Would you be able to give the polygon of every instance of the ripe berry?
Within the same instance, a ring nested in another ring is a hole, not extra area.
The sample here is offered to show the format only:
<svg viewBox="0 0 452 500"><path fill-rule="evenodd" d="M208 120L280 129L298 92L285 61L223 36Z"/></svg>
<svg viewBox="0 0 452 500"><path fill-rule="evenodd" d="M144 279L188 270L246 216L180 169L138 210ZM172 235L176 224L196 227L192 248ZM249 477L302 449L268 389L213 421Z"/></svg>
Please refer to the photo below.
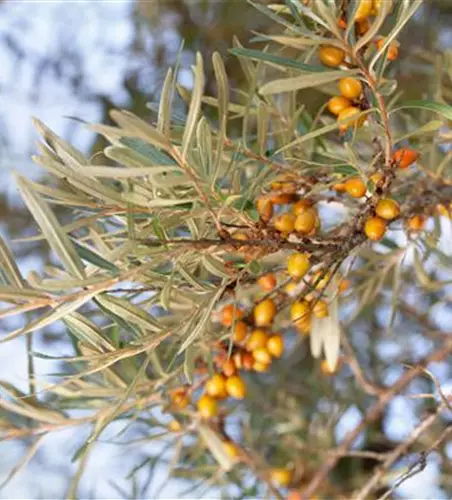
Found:
<svg viewBox="0 0 452 500"><path fill-rule="evenodd" d="M274 289L277 283L276 277L273 273L269 273L260 277L257 281L257 282L263 290L268 292Z"/></svg>
<svg viewBox="0 0 452 500"><path fill-rule="evenodd" d="M393 158L399 168L403 169L407 168L417 160L419 156L419 154L417 151L406 148L403 148L398 150L394 153Z"/></svg>
<svg viewBox="0 0 452 500"><path fill-rule="evenodd" d="M266 346L268 351L273 357L280 358L282 355L284 351L284 341L282 336L277 334L276 334L269 337L267 342L267 346Z"/></svg>
<svg viewBox="0 0 452 500"><path fill-rule="evenodd" d="M375 16L378 15L379 12L384 1L386 4L390 4L390 7L388 12L392 12L393 9L392 0L373 0L373 4L372 8L371 15Z"/></svg>
<svg viewBox="0 0 452 500"><path fill-rule="evenodd" d="M224 450L226 454L229 458L234 459L238 458L240 451L236 444L231 441L225 441L224 444Z"/></svg>
<svg viewBox="0 0 452 500"><path fill-rule="evenodd" d="M437 204L435 208L438 215L439 215L450 218L450 213L446 206L442 204Z"/></svg>
<svg viewBox="0 0 452 500"><path fill-rule="evenodd" d="M398 203L394 200L390 199L382 199L377 203L375 211L377 215L382 218L386 220L391 220L399 216L400 212L400 207Z"/></svg>
<svg viewBox="0 0 452 500"><path fill-rule="evenodd" d="M265 347L267 343L268 336L265 331L260 329L255 329L250 335L246 343L246 347L248 351L253 351L261 347Z"/></svg>
<svg viewBox="0 0 452 500"><path fill-rule="evenodd" d="M363 21L361 20L368 18L371 13L373 5L372 4L372 0L361 0L357 9L355 13L355 21Z"/></svg>
<svg viewBox="0 0 452 500"><path fill-rule="evenodd" d="M221 367L223 372L226 377L230 377L234 375L236 372L236 367L234 362L232 359L228 359L226 360L225 360Z"/></svg>
<svg viewBox="0 0 452 500"><path fill-rule="evenodd" d="M294 282L292 281L286 284L284 288L284 292L288 295L293 295L295 292L297 288L297 284Z"/></svg>
<svg viewBox="0 0 452 500"><path fill-rule="evenodd" d="M318 300L315 304L313 308L313 313L317 318L321 319L326 317L329 315L327 303L323 300Z"/></svg>
<svg viewBox="0 0 452 500"><path fill-rule="evenodd" d="M281 194L276 194L271 197L270 200L272 203L278 205L287 204L291 202L293 198L293 194L285 193L279 193Z"/></svg>
<svg viewBox="0 0 452 500"><path fill-rule="evenodd" d="M252 368L254 362L254 358L252 354L249 352L243 351L241 351L234 354L233 358L235 365L238 370L240 369L249 370Z"/></svg>
<svg viewBox="0 0 452 500"><path fill-rule="evenodd" d="M214 398L220 399L224 399L227 395L226 386L226 377L222 374L215 373L206 383L205 386L206 393L210 396Z"/></svg>
<svg viewBox="0 0 452 500"><path fill-rule="evenodd" d="M350 77L340 79L339 84L339 88L341 93L344 97L352 100L357 99L360 95L362 91L362 84L358 79Z"/></svg>
<svg viewBox="0 0 452 500"><path fill-rule="evenodd" d="M310 308L309 304L305 301L297 301L292 304L290 314L291 312L291 319L296 325L301 324L301 322L310 316Z"/></svg>
<svg viewBox="0 0 452 500"><path fill-rule="evenodd" d="M274 220L274 226L276 230L282 233L289 233L293 231L295 222L295 216L291 213L287 212L277 216Z"/></svg>
<svg viewBox="0 0 452 500"><path fill-rule="evenodd" d="M309 263L309 255L305 253L294 253L288 257L287 262L287 268L288 274L292 277L296 279L300 279L306 274L309 269L310 264Z"/></svg>
<svg viewBox="0 0 452 500"><path fill-rule="evenodd" d="M421 231L423 228L425 224L425 217L419 214L414 216L409 219L408 220L406 224L408 229L412 231Z"/></svg>
<svg viewBox="0 0 452 500"><path fill-rule="evenodd" d="M368 31L370 27L370 23L368 19L364 19L360 21L357 21L356 26L356 31L359 36L363 36Z"/></svg>
<svg viewBox="0 0 452 500"><path fill-rule="evenodd" d="M351 284L350 280L344 279L343 279L339 282L338 289L340 294L342 294L349 289Z"/></svg>
<svg viewBox="0 0 452 500"><path fill-rule="evenodd" d="M265 364L269 364L271 361L271 355L268 350L267 347L260 347L262 348L255 349L252 353L254 360L257 362Z"/></svg>
<svg viewBox="0 0 452 500"><path fill-rule="evenodd" d="M218 406L216 400L210 396L205 394L198 400L197 405L198 411L202 418L209 419L215 417L218 413Z"/></svg>
<svg viewBox="0 0 452 500"><path fill-rule="evenodd" d="M351 107L346 108L339 113L337 120L340 121L345 120L349 120L345 123L341 123L339 127L340 131L344 132L350 127L357 127L361 126L365 119L365 117L356 118L352 121L351 118L360 114L361 110L358 108L353 106L349 106Z"/></svg>
<svg viewBox="0 0 452 500"><path fill-rule="evenodd" d="M331 113L335 115L339 115L340 112L347 108L351 106L352 104L350 100L343 96L333 96L328 102L328 109Z"/></svg>
<svg viewBox="0 0 452 500"><path fill-rule="evenodd" d="M375 241L382 239L385 233L386 229L386 222L380 217L375 216L368 219L365 223L364 227L364 231L366 235L370 240Z"/></svg>
<svg viewBox="0 0 452 500"><path fill-rule="evenodd" d="M259 214L259 215L263 221L269 221L273 214L273 203L267 198L260 198L256 200L256 208Z"/></svg>
<svg viewBox="0 0 452 500"><path fill-rule="evenodd" d="M334 46L330 46L326 45L321 47L319 51L319 57L321 62L325 65L331 67L337 67L341 65L345 58L345 54L343 50Z"/></svg>
<svg viewBox="0 0 452 500"><path fill-rule="evenodd" d="M338 26L343 29L346 29L347 27L347 23L345 19L346 18L340 17L338 21Z"/></svg>
<svg viewBox="0 0 452 500"><path fill-rule="evenodd" d="M384 175L380 172L376 172L378 173L373 174L370 176L370 180L376 185L377 185L382 181L384 180Z"/></svg>
<svg viewBox="0 0 452 500"><path fill-rule="evenodd" d="M287 487L290 483L292 479L292 473L293 472L288 469L284 468L275 468L270 471L270 477L272 482L277 485L281 487Z"/></svg>
<svg viewBox="0 0 452 500"><path fill-rule="evenodd" d="M234 303L225 305L220 314L220 322L222 325L230 327L233 324L234 320L236 321L243 317L243 313Z"/></svg>
<svg viewBox="0 0 452 500"><path fill-rule="evenodd" d="M173 405L179 409L183 409L187 407L190 401L185 388L180 387L175 389L171 391L170 396Z"/></svg>
<svg viewBox="0 0 452 500"><path fill-rule="evenodd" d="M397 45L395 42L391 42L388 49L387 50L387 58L389 61L393 61L397 59L398 58L399 50ZM385 42L384 38L380 39L376 42L377 49L380 50Z"/></svg>
<svg viewBox="0 0 452 500"><path fill-rule="evenodd" d="M323 270L319 270L313 275L312 280L312 285L317 289L322 289L327 285L329 281L331 276L329 272L324 273L326 272Z"/></svg>
<svg viewBox="0 0 452 500"><path fill-rule="evenodd" d="M359 177L352 177L345 182L345 189L347 193L351 196L355 198L359 198L365 195L367 190L366 185L363 180Z"/></svg>
<svg viewBox="0 0 452 500"><path fill-rule="evenodd" d="M247 335L248 331L248 327L246 323L242 321L239 321L235 324L233 336L233 341L236 343L240 343L244 341Z"/></svg>
<svg viewBox="0 0 452 500"><path fill-rule="evenodd" d="M345 183L336 183L338 184L334 184L333 187L334 190L340 193L345 192Z"/></svg>
<svg viewBox="0 0 452 500"><path fill-rule="evenodd" d="M228 378L226 382L226 389L228 394L232 397L236 399L243 399L246 394L246 385L239 375L235 375Z"/></svg>
<svg viewBox="0 0 452 500"><path fill-rule="evenodd" d="M170 421L168 425L168 430L171 432L179 432L182 430L182 426L179 421L175 420Z"/></svg>
<svg viewBox="0 0 452 500"><path fill-rule="evenodd" d="M311 207L298 215L296 218L294 227L295 231L299 232L303 234L307 234L311 232L316 226L317 218L317 214L315 209Z"/></svg>
<svg viewBox="0 0 452 500"><path fill-rule="evenodd" d="M253 370L257 372L265 372L269 370L270 364L260 363L262 362L255 361L253 365Z"/></svg>
<svg viewBox="0 0 452 500"><path fill-rule="evenodd" d="M311 200L307 199L300 199L302 200L298 200L292 207L292 210L295 216L302 215L300 214L304 213L310 209L311 209L313 204Z"/></svg>
<svg viewBox="0 0 452 500"><path fill-rule="evenodd" d="M276 306L272 299L268 298L256 305L253 312L254 316L254 321L257 326L269 326L272 322L275 315L277 311Z"/></svg>

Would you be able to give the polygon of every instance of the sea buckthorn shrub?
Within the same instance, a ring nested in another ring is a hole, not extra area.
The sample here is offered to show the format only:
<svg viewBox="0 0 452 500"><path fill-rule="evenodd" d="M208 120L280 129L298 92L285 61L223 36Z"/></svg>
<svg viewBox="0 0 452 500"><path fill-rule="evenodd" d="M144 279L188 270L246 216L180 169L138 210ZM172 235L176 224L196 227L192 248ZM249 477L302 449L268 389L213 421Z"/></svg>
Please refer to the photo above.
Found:
<svg viewBox="0 0 452 500"><path fill-rule="evenodd" d="M415 413L418 429L405 443L426 457L432 445L444 461L447 425L443 412L451 407L436 375L428 369L431 362L442 363L452 352L452 343L431 311L447 306L446 288L450 283L451 245L440 245L451 215L452 189L450 158L451 84L445 77L435 79L435 86L423 89L425 100L406 100L396 77L404 62L419 57L396 40L421 4L421 0L294 0L267 5L256 3L256 15L265 15L281 30L276 34L256 33L255 46L247 49L235 38L229 56L239 58L247 84L246 89L230 89L222 57L214 52L215 95L205 93L204 54L195 54L192 89L179 86L177 69L169 69L162 87L159 108L150 122L121 109L110 112L113 125L88 125L107 140L103 164L94 163L38 120L34 121L42 140L34 160L55 178L55 183L40 184L18 175L18 188L59 263L22 277L5 242L1 244L3 299L10 304L4 315L38 312L26 325L3 336L4 342L59 322L61 334L71 339L75 354L64 359L67 374L30 397L3 385L1 432L6 439L31 438L72 425L91 425L90 435L73 459L83 462L112 421L145 426L147 438L166 440L176 450L171 459L172 474L221 489L231 497L324 498L370 498L391 491L398 462L408 450L389 432L387 411L393 398L417 395ZM342 436L341 424L352 409L361 415ZM73 220L63 223L55 215L56 205L72 210ZM176 95L187 106L183 122L175 107ZM446 484L447 467L440 469L438 485ZM147 466L159 459L146 448ZM80 473L71 487L76 492Z"/></svg>

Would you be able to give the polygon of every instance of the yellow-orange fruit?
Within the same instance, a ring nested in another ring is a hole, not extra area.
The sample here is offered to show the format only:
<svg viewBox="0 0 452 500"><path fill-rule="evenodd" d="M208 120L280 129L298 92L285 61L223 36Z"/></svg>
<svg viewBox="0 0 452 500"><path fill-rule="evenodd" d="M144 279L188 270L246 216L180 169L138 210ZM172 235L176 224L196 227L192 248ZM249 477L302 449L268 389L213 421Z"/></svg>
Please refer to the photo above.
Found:
<svg viewBox="0 0 452 500"><path fill-rule="evenodd" d="M254 316L254 321L257 326L269 326L272 322L275 315L277 311L276 306L273 300L268 298L261 302L256 305L253 312Z"/></svg>
<svg viewBox="0 0 452 500"><path fill-rule="evenodd" d="M328 283L331 276L330 273L320 269L313 275L312 280L312 285L317 289L323 289Z"/></svg>
<svg viewBox="0 0 452 500"><path fill-rule="evenodd" d="M347 23L345 19L346 18L340 17L338 20L338 26L343 29L346 29L347 27Z"/></svg>
<svg viewBox="0 0 452 500"><path fill-rule="evenodd" d="M390 42L387 54L387 58L389 61L393 61L397 59L399 54L399 50L397 44L394 42ZM385 42L385 39L379 39L376 43L377 49L380 50Z"/></svg>
<svg viewBox="0 0 452 500"><path fill-rule="evenodd" d="M347 193L351 196L355 198L359 198L365 195L367 190L366 185L363 180L359 177L352 177L345 182L345 189Z"/></svg>
<svg viewBox="0 0 452 500"><path fill-rule="evenodd" d="M359 36L365 35L364 34L368 31L370 27L370 23L368 19L364 19L356 22L356 31Z"/></svg>
<svg viewBox="0 0 452 500"><path fill-rule="evenodd" d="M227 395L226 386L226 377L222 374L215 373L206 383L205 386L206 393L210 396L214 398L220 399L224 399Z"/></svg>
<svg viewBox="0 0 452 500"><path fill-rule="evenodd" d="M371 14L372 15L376 16L379 12L383 3L390 4L389 13L392 12L393 8L392 0L373 0L373 2Z"/></svg>
<svg viewBox="0 0 452 500"><path fill-rule="evenodd" d="M246 347L248 351L253 351L261 347L265 347L267 343L268 337L267 333L264 330L258 329L252 331L246 342Z"/></svg>
<svg viewBox="0 0 452 500"><path fill-rule="evenodd" d="M325 45L321 47L319 51L319 57L321 62L325 65L331 67L336 67L340 66L343 62L345 58L345 54L343 50L334 46Z"/></svg>
<svg viewBox="0 0 452 500"><path fill-rule="evenodd" d="M312 325L312 317L309 313L309 315L306 315L298 321L297 320L296 326L297 330L304 336L309 335Z"/></svg>
<svg viewBox="0 0 452 500"><path fill-rule="evenodd" d="M351 106L352 106L352 104L350 100L343 96L333 96L328 102L328 109L331 113L335 115L339 115L343 110Z"/></svg>
<svg viewBox="0 0 452 500"><path fill-rule="evenodd" d="M296 279L300 279L306 274L309 269L310 265L309 260L309 255L305 253L294 253L288 257L287 262L287 268L288 274L292 277Z"/></svg>
<svg viewBox="0 0 452 500"><path fill-rule="evenodd" d="M382 218L386 220L391 220L399 216L400 212L400 207L398 203L394 200L390 199L382 199L377 203L375 211L377 215Z"/></svg>
<svg viewBox="0 0 452 500"><path fill-rule="evenodd" d="M320 369L323 374L328 376L332 375L337 372L337 369L331 370L328 363L326 359L325 359L321 361L320 365Z"/></svg>
<svg viewBox="0 0 452 500"><path fill-rule="evenodd" d="M349 289L351 285L351 281L346 279L342 279L339 283L338 288L340 294L342 294Z"/></svg>
<svg viewBox="0 0 452 500"><path fill-rule="evenodd" d="M209 419L215 417L218 413L218 406L216 400L210 396L205 394L198 400L197 405L198 411L202 418Z"/></svg>
<svg viewBox="0 0 452 500"><path fill-rule="evenodd" d="M421 231L423 228L425 224L425 218L424 216L419 214L414 216L409 219L408 219L406 224L408 229L411 231Z"/></svg>
<svg viewBox="0 0 452 500"><path fill-rule="evenodd" d="M441 204L437 204L435 208L438 214L449 218L451 215L449 211L445 205Z"/></svg>
<svg viewBox="0 0 452 500"><path fill-rule="evenodd" d="M224 449L226 454L229 458L236 459L240 455L240 451L237 445L231 441L225 441L224 444Z"/></svg>
<svg viewBox="0 0 452 500"><path fill-rule="evenodd" d="M284 292L289 295L295 294L294 293L297 287L297 285L295 282L291 281L292 282L287 283L284 288Z"/></svg>
<svg viewBox="0 0 452 500"><path fill-rule="evenodd" d="M292 471L288 469L284 468L273 468L270 472L270 477L272 482L277 485L281 487L287 487L292 480Z"/></svg>
<svg viewBox="0 0 452 500"><path fill-rule="evenodd" d="M279 193L281 194L276 194L271 197L270 199L272 203L278 205L287 204L291 202L293 198L293 194L285 193Z"/></svg>
<svg viewBox="0 0 452 500"><path fill-rule="evenodd" d="M345 183L337 183L333 185L333 189L338 192L340 193L345 192L346 188L345 187Z"/></svg>
<svg viewBox="0 0 452 500"><path fill-rule="evenodd" d="M273 214L273 203L267 198L260 198L256 200L256 208L259 215L263 221L269 221Z"/></svg>
<svg viewBox="0 0 452 500"><path fill-rule="evenodd" d="M171 432L179 432L182 430L182 426L179 421L175 420L173 420L169 422L168 426L168 430Z"/></svg>
<svg viewBox="0 0 452 500"><path fill-rule="evenodd" d="M232 397L236 399L243 399L246 394L246 386L244 382L239 375L235 375L228 378L226 382L226 389L228 394Z"/></svg>
<svg viewBox="0 0 452 500"><path fill-rule="evenodd" d="M293 231L295 222L295 216L291 213L287 212L275 217L273 224L276 230L282 233L289 233Z"/></svg>
<svg viewBox="0 0 452 500"><path fill-rule="evenodd" d="M235 365L238 370L240 369L249 370L251 369L254 363L254 358L253 356L250 352L242 351L241 351L234 353L233 358Z"/></svg>
<svg viewBox="0 0 452 500"><path fill-rule="evenodd" d="M233 234L232 233L232 238L233 238L240 241L245 241L249 239L247 234L240 231L238 231Z"/></svg>
<svg viewBox="0 0 452 500"><path fill-rule="evenodd" d="M399 168L403 169L407 168L417 160L419 156L419 154L417 151L406 148L401 148L394 153L393 158Z"/></svg>
<svg viewBox="0 0 452 500"><path fill-rule="evenodd" d="M307 234L311 232L316 226L317 218L317 214L315 209L311 207L299 214L296 218L294 226L295 231L299 232L303 234Z"/></svg>
<svg viewBox="0 0 452 500"><path fill-rule="evenodd" d="M311 313L309 304L305 301L297 301L292 304L290 313L291 315L291 319L297 326L310 317Z"/></svg>
<svg viewBox="0 0 452 500"><path fill-rule="evenodd" d="M185 388L176 388L170 392L170 397L173 405L179 409L183 409L187 407L190 402L187 392Z"/></svg>
<svg viewBox="0 0 452 500"><path fill-rule="evenodd" d="M348 128L356 126L358 127L362 125L365 119L365 116L357 118L361 111L358 107L351 106L346 108L340 112L337 118L339 122L347 119L347 122L339 124L339 128L341 132L345 132ZM351 119L356 116L356 119Z"/></svg>
<svg viewBox="0 0 452 500"><path fill-rule="evenodd" d="M300 199L302 200L298 200L292 207L292 210L295 216L297 216L307 211L312 208L313 203L311 200L307 199Z"/></svg>
<svg viewBox="0 0 452 500"><path fill-rule="evenodd" d="M373 174L370 176L370 180L376 185L377 185L382 181L384 180L384 175L380 172L376 172L378 173Z"/></svg>
<svg viewBox="0 0 452 500"><path fill-rule="evenodd" d="M242 321L239 321L235 324L233 336L233 341L236 343L240 343L244 341L247 335L248 331L248 327L246 323Z"/></svg>
<svg viewBox="0 0 452 500"><path fill-rule="evenodd" d="M323 300L318 300L315 304L313 308L313 314L319 319L327 317L329 315L327 303Z"/></svg>
<svg viewBox="0 0 452 500"><path fill-rule="evenodd" d="M362 91L362 84L358 79L350 77L346 77L348 78L343 78L339 80L339 89L341 93L345 98L353 100L353 99L357 99L360 95Z"/></svg>
<svg viewBox="0 0 452 500"><path fill-rule="evenodd" d="M260 363L262 362L255 361L253 365L253 370L257 372L265 372L269 370L270 364Z"/></svg>
<svg viewBox="0 0 452 500"><path fill-rule="evenodd" d="M268 350L267 347L260 347L262 348L255 349L252 353L254 360L257 362L265 364L269 364L271 361L271 355Z"/></svg>
<svg viewBox="0 0 452 500"><path fill-rule="evenodd" d="M269 353L274 357L279 358L283 355L284 351L284 340L282 336L278 334L271 335L268 339L266 347Z"/></svg>
<svg viewBox="0 0 452 500"><path fill-rule="evenodd" d="M276 277L273 273L269 273L260 277L257 281L258 284L263 290L268 292L274 289L277 283Z"/></svg>
<svg viewBox="0 0 452 500"><path fill-rule="evenodd" d="M223 362L221 369L226 377L230 377L234 375L236 372L236 367L234 362L232 359L228 359Z"/></svg>
<svg viewBox="0 0 452 500"><path fill-rule="evenodd" d="M222 325L230 327L233 324L234 320L237 321L243 317L243 313L234 303L225 305L220 314L220 322Z"/></svg>
<svg viewBox="0 0 452 500"><path fill-rule="evenodd" d="M364 227L364 231L366 235L369 239L373 241L377 241L383 238L386 230L386 223L381 217L375 216L368 219L365 223Z"/></svg>

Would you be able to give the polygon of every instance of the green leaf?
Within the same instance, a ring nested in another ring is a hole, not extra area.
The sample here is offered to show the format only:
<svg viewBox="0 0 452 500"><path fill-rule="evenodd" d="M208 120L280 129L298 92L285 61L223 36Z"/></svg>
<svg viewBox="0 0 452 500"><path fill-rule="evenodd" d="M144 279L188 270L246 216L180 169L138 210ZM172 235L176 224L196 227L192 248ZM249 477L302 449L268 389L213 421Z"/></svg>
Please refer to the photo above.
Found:
<svg viewBox="0 0 452 500"><path fill-rule="evenodd" d="M340 79L346 77L358 74L360 70L354 69L353 70L333 71L327 71L320 74L306 74L294 77L279 79L268 82L261 87L259 91L261 95L265 95L277 93L294 91L326 84Z"/></svg>
<svg viewBox="0 0 452 500"><path fill-rule="evenodd" d="M404 109L422 109L438 113L439 114L452 121L452 107L446 104L440 103L434 101L420 100L411 100L403 103L399 106L391 111L391 113Z"/></svg>
<svg viewBox="0 0 452 500"><path fill-rule="evenodd" d="M335 166L333 172L336 174L338 174L346 176L361 175L358 169L357 169L351 165L347 164L343 164L345 165L339 165Z"/></svg>
<svg viewBox="0 0 452 500"><path fill-rule="evenodd" d="M84 260L97 267L110 271L114 275L112 276L117 276L120 272L119 268L109 261L104 258L100 255L87 247L80 244L72 237L72 242L79 256Z"/></svg>
<svg viewBox="0 0 452 500"><path fill-rule="evenodd" d="M176 163L173 159L163 152L159 150L155 147L149 144L143 140L136 138L124 137L120 139L121 143L127 146L137 153L145 157L150 159L154 164L159 165L176 165Z"/></svg>
<svg viewBox="0 0 452 500"><path fill-rule="evenodd" d="M285 58L272 54L262 52L258 50L239 48L228 49L230 53L237 56L248 57L252 59L260 60L271 63L281 65L281 66L293 68L308 72L328 72L328 68L322 66L303 63L292 59Z"/></svg>

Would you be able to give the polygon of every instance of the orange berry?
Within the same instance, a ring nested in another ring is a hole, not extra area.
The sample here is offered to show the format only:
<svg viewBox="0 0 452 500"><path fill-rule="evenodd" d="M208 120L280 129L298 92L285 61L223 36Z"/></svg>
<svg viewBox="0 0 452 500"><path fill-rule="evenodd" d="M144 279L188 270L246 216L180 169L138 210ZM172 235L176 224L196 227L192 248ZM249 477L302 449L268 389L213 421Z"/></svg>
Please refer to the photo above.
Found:
<svg viewBox="0 0 452 500"><path fill-rule="evenodd" d="M291 320L297 325L302 323L305 319L310 317L311 313L309 304L305 301L297 301L292 304L290 313L291 315Z"/></svg>
<svg viewBox="0 0 452 500"><path fill-rule="evenodd" d="M375 16L378 15L379 12L383 3L383 2L391 4L390 5L389 12L392 12L393 8L392 0L373 0L373 3L372 10L371 14Z"/></svg>
<svg viewBox="0 0 452 500"><path fill-rule="evenodd" d="M345 189L347 193L351 196L355 198L360 198L365 195L367 190L366 185L363 180L359 177L352 177L345 182Z"/></svg>
<svg viewBox="0 0 452 500"><path fill-rule="evenodd" d="M222 374L216 373L206 382L205 387L206 393L210 396L214 398L220 399L224 399L227 395L226 386L226 377Z"/></svg>
<svg viewBox="0 0 452 500"><path fill-rule="evenodd" d="M293 198L293 194L283 193L279 193L281 194L276 194L271 197L270 200L273 204L281 205L283 204L287 204L291 202Z"/></svg>
<svg viewBox="0 0 452 500"><path fill-rule="evenodd" d="M288 274L292 277L296 279L300 279L306 274L309 269L310 265L309 260L309 255L305 253L294 253L288 257L287 262L287 268Z"/></svg>
<svg viewBox="0 0 452 500"><path fill-rule="evenodd" d="M198 400L197 405L198 411L202 418L209 419L215 417L218 413L218 406L216 400L210 396L205 394Z"/></svg>
<svg viewBox="0 0 452 500"><path fill-rule="evenodd" d="M378 185L383 179L384 181L384 175L380 172L376 172L378 173L373 174L370 176L370 180L376 185Z"/></svg>
<svg viewBox="0 0 452 500"><path fill-rule="evenodd" d="M277 283L276 277L273 273L269 273L260 277L257 281L259 285L263 290L268 292L274 289Z"/></svg>
<svg viewBox="0 0 452 500"><path fill-rule="evenodd" d="M229 359L225 360L221 367L224 374L227 377L233 376L236 372L236 366L233 360L232 359Z"/></svg>
<svg viewBox="0 0 452 500"><path fill-rule="evenodd" d="M311 232L316 227L317 217L317 213L315 209L311 207L298 215L296 218L294 227L295 231L299 232L303 234L307 234Z"/></svg>
<svg viewBox="0 0 452 500"><path fill-rule="evenodd" d="M287 487L292 480L292 471L288 469L284 468L273 468L270 472L270 478L273 483L281 487Z"/></svg>
<svg viewBox="0 0 452 500"><path fill-rule="evenodd" d="M343 78L339 80L339 89L341 93L344 97L352 100L358 98L362 91L362 84L358 79L350 77L346 77L348 78Z"/></svg>
<svg viewBox="0 0 452 500"><path fill-rule="evenodd" d="M419 214L414 216L409 219L408 220L406 224L408 229L411 231L421 231L423 228L425 224L425 216Z"/></svg>
<svg viewBox="0 0 452 500"><path fill-rule="evenodd" d="M293 231L295 222L295 216L291 213L287 212L275 217L273 224L276 230L283 233L289 233Z"/></svg>
<svg viewBox="0 0 452 500"><path fill-rule="evenodd" d="M168 430L171 432L179 432L182 430L182 426L179 421L175 420L173 420L169 422L168 426Z"/></svg>
<svg viewBox="0 0 452 500"><path fill-rule="evenodd" d="M442 204L437 204L435 208L437 213L445 217L450 217L450 213L446 206Z"/></svg>
<svg viewBox="0 0 452 500"><path fill-rule="evenodd" d="M365 35L364 34L368 31L370 27L370 23L368 19L362 19L364 20L357 21L356 24L356 31L359 36Z"/></svg>
<svg viewBox="0 0 452 500"><path fill-rule="evenodd" d="M236 399L243 399L246 394L246 386L244 382L240 376L236 375L228 378L226 382L226 389L228 394L232 397Z"/></svg>
<svg viewBox="0 0 452 500"><path fill-rule="evenodd" d="M295 282L291 281L292 282L287 283L284 288L284 292L289 295L295 294L294 293L297 287L297 285Z"/></svg>
<svg viewBox="0 0 452 500"><path fill-rule="evenodd" d="M259 214L259 215L263 221L269 221L273 214L273 203L267 198L260 198L256 200L256 208Z"/></svg>
<svg viewBox="0 0 452 500"><path fill-rule="evenodd" d="M336 183L338 184L334 184L333 187L334 190L340 193L345 192L346 188L345 187L345 183Z"/></svg>
<svg viewBox="0 0 452 500"><path fill-rule="evenodd" d="M317 318L321 319L327 317L329 314L328 307L327 303L323 300L318 300L315 304L313 308L313 313Z"/></svg>
<svg viewBox="0 0 452 500"><path fill-rule="evenodd" d="M296 324L296 326L299 332L304 336L308 335L310 332L312 324L312 316L310 315L306 315L306 316L300 319Z"/></svg>
<svg viewBox="0 0 452 500"><path fill-rule="evenodd" d="M267 342L267 346L266 346L268 351L273 357L280 358L282 355L284 351L284 340L282 336L278 334L276 334L269 337Z"/></svg>
<svg viewBox="0 0 452 500"><path fill-rule="evenodd" d="M240 368L242 368L245 370L250 370L252 367L254 363L254 358L252 354L249 352L243 351L241 352L236 354L234 358L234 359L238 359L240 355ZM237 366L237 361L236 364L237 368L239 368L239 366Z"/></svg>
<svg viewBox="0 0 452 500"><path fill-rule="evenodd" d="M386 229L386 222L380 217L375 216L368 219L365 223L364 227L364 231L366 235L370 240L375 241L382 239L385 233Z"/></svg>
<svg viewBox="0 0 452 500"><path fill-rule="evenodd" d="M269 326L272 322L275 315L277 311L276 306L273 300L268 298L261 302L256 305L253 312L254 316L254 321L257 326Z"/></svg>
<svg viewBox="0 0 452 500"><path fill-rule="evenodd" d="M328 109L331 113L335 115L339 115L343 110L351 106L352 104L350 100L343 96L333 96L328 102Z"/></svg>
<svg viewBox="0 0 452 500"><path fill-rule="evenodd" d="M319 270L313 275L312 280L312 285L317 289L323 289L328 283L331 276L329 272L326 272L322 270Z"/></svg>
<svg viewBox="0 0 452 500"><path fill-rule="evenodd" d="M362 125L365 120L365 117L356 118L352 121L351 118L360 114L361 110L358 108L353 106L349 106L351 107L346 108L340 112L337 118L339 122L347 119L347 123L341 123L339 127L340 131L344 132L350 127L354 127L354 126L358 127Z"/></svg>
<svg viewBox="0 0 452 500"><path fill-rule="evenodd" d="M179 409L183 409L187 407L190 402L190 400L187 394L187 390L184 388L177 388L173 390L172 390L170 394L170 397L173 405Z"/></svg>
<svg viewBox="0 0 452 500"><path fill-rule="evenodd" d="M254 371L259 372L265 372L269 370L270 364L260 363L262 362L255 361L252 368L253 368Z"/></svg>
<svg viewBox="0 0 452 500"><path fill-rule="evenodd" d="M240 454L240 450L236 444L231 441L225 441L224 444L224 450L226 454L229 458L236 459Z"/></svg>
<svg viewBox="0 0 452 500"><path fill-rule="evenodd" d="M220 314L220 322L222 325L230 327L233 324L234 320L236 321L243 317L243 313L234 303L225 305Z"/></svg>
<svg viewBox="0 0 452 500"><path fill-rule="evenodd" d="M331 67L337 67L341 65L345 58L345 54L343 50L334 46L325 45L320 48L319 53L319 57L321 62L325 65Z"/></svg>
<svg viewBox="0 0 452 500"><path fill-rule="evenodd" d="M399 54L399 50L397 45L395 42L391 42L388 49L387 54L387 58L389 61L393 61L397 59ZM380 50L385 42L384 38L380 39L376 42L377 49Z"/></svg>
<svg viewBox="0 0 452 500"><path fill-rule="evenodd" d="M271 355L268 350L267 347L261 347L257 349L255 349L252 353L253 357L255 361L261 363L265 364L269 364L271 361Z"/></svg>
<svg viewBox="0 0 452 500"><path fill-rule="evenodd" d="M268 336L266 332L260 329L255 329L257 330L252 331L246 343L246 347L248 351L253 351L261 347L265 347L267 343Z"/></svg>
<svg viewBox="0 0 452 500"><path fill-rule="evenodd" d="M342 279L339 283L338 288L340 294L342 294L349 289L351 285L351 281L346 279Z"/></svg>
<svg viewBox="0 0 452 500"><path fill-rule="evenodd" d="M239 321L235 324L233 336L233 341L236 343L240 343L244 341L247 335L248 331L248 327L246 323L242 321Z"/></svg>
<svg viewBox="0 0 452 500"><path fill-rule="evenodd" d="M247 234L244 233L240 231L238 231L233 234L232 233L232 238L233 238L240 241L245 241L249 239Z"/></svg>
<svg viewBox="0 0 452 500"><path fill-rule="evenodd" d="M417 160L419 156L419 154L417 151L406 148L403 148L398 150L394 153L393 158L399 168L403 169L407 168Z"/></svg>
<svg viewBox="0 0 452 500"><path fill-rule="evenodd" d="M311 200L307 199L301 199L303 200L299 200L292 206L292 210L295 216L301 215L303 213L311 209L313 204Z"/></svg>
<svg viewBox="0 0 452 500"><path fill-rule="evenodd" d="M347 27L347 23L345 19L346 18L340 17L338 21L338 26L343 29L346 29Z"/></svg>
<svg viewBox="0 0 452 500"><path fill-rule="evenodd" d="M400 212L400 207L398 203L394 200L390 199L381 199L377 204L375 210L377 215L383 219L387 220L391 220L399 216Z"/></svg>
<svg viewBox="0 0 452 500"><path fill-rule="evenodd" d="M323 374L329 376L334 374L337 370L338 369L331 370L328 363L326 359L325 359L321 361L320 365L320 369Z"/></svg>
<svg viewBox="0 0 452 500"><path fill-rule="evenodd" d="M355 13L355 21L361 21L365 19L370 16L372 9L373 5L372 4L372 0L361 0L357 9Z"/></svg>

